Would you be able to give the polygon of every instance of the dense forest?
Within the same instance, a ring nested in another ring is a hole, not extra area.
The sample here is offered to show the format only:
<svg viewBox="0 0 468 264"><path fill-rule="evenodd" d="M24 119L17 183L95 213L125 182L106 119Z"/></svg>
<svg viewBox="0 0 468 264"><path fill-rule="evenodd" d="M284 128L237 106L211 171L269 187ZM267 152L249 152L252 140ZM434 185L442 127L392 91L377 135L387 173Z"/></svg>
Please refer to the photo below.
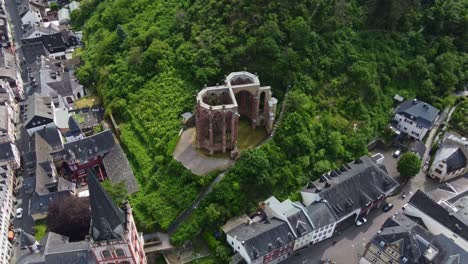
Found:
<svg viewBox="0 0 468 264"><path fill-rule="evenodd" d="M288 198L298 199L297 188L337 165L367 153L366 142L378 136L390 119L393 94L398 93L407 98L417 97L442 108L451 102L450 95L457 90L462 90L467 83L468 1L461 0L201 0L83 0L81 10L72 12L74 27L83 29L85 45L82 55L84 64L78 71L79 80L91 89L95 89L103 98L108 112L112 112L119 122L122 132L122 140L140 183L141 191L132 198L139 227L147 230L166 229L173 219L194 200L200 190L208 184L213 175L202 177L195 176L171 158L180 127L180 113L193 110L195 93L205 84L212 85L222 80L225 74L245 69L258 73L263 84L272 86L274 95L282 101L286 87L291 86L285 118L274 139L259 149L244 151L234 167L194 214L173 237L173 242L180 244L201 230L218 257L226 258L229 252L223 244L217 229L229 218L252 210L260 200L274 194L280 199Z"/></svg>

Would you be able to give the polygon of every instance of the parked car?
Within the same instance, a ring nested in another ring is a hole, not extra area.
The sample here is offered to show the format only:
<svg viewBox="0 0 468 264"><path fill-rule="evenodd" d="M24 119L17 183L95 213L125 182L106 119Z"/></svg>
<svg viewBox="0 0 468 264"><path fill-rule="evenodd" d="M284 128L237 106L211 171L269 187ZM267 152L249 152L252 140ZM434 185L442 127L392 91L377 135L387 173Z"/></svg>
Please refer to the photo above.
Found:
<svg viewBox="0 0 468 264"><path fill-rule="evenodd" d="M23 210L22 208L18 208L16 211L16 217L17 219L21 219L23 216Z"/></svg>
<svg viewBox="0 0 468 264"><path fill-rule="evenodd" d="M382 209L384 212L388 212L389 211L393 208L393 204L392 203L388 203L384 205Z"/></svg>
<svg viewBox="0 0 468 264"><path fill-rule="evenodd" d="M400 157L401 153L401 151L402 150L398 149L394 151L392 156L395 158L396 158Z"/></svg>
<svg viewBox="0 0 468 264"><path fill-rule="evenodd" d="M363 217L363 218L357 220L356 222L356 226L360 226L366 223L367 221L367 219Z"/></svg>

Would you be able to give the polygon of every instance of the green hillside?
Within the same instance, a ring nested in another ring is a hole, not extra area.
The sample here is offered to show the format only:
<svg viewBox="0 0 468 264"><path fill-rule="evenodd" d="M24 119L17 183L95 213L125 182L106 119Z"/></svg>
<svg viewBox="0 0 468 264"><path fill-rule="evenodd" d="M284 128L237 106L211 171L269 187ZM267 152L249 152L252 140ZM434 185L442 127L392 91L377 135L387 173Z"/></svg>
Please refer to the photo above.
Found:
<svg viewBox="0 0 468 264"><path fill-rule="evenodd" d="M389 120L393 94L398 93L408 98L416 97L443 108L445 97L467 84L468 2L463 0L277 0L83 0L82 9L71 14L75 26L84 29L85 46L82 55L85 64L79 69L78 76L81 82L97 91L103 98L107 111L112 111L121 125L122 139L137 175L142 190L132 199L139 226L147 229L166 228L175 217L194 200L208 180L192 175L169 155L180 127L180 113L193 109L195 92L205 84L212 85L222 80L225 74L245 69L258 73L263 84L272 86L274 94L281 101L287 86L292 85L286 116L274 140L261 148L245 152L228 176L216 187L202 207L172 238L178 244L204 227L208 230L222 224L226 219L252 209L258 201L274 194L281 198L289 197L309 179L329 170L335 165L351 160L366 153L366 142L377 136ZM216 254L222 257L228 253L219 245ZM216 247L215 240L209 244Z"/></svg>

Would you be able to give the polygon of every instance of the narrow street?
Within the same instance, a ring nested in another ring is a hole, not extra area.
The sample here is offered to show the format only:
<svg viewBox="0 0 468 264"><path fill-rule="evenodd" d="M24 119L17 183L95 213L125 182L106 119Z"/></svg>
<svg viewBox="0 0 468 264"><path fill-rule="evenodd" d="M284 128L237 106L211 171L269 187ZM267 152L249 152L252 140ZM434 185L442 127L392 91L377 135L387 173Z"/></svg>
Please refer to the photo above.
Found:
<svg viewBox="0 0 468 264"><path fill-rule="evenodd" d="M16 50L16 57L18 60L18 65L20 66L22 79L25 83L28 82L28 75L26 65L22 63L23 55L21 49L21 41L23 34L21 18L19 16L18 9L17 0L4 0L4 3L7 15L8 20L9 20L13 36L15 37L13 42Z"/></svg>

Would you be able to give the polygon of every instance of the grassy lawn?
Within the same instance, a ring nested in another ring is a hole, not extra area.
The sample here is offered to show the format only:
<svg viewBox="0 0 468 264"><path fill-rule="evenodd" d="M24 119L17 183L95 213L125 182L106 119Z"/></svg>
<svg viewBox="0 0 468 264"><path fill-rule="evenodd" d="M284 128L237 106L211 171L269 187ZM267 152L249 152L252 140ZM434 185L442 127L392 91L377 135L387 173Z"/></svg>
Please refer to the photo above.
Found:
<svg viewBox="0 0 468 264"><path fill-rule="evenodd" d="M34 229L36 230L35 235L37 241L40 241L44 236L47 231L46 221L45 219L43 220L39 220L35 221Z"/></svg>
<svg viewBox="0 0 468 264"><path fill-rule="evenodd" d="M85 118L84 115L80 114L77 114L73 115L73 118L80 124L85 122Z"/></svg>
<svg viewBox="0 0 468 264"><path fill-rule="evenodd" d="M100 96L93 95L91 96L87 96L82 98L74 102L75 108L77 108L91 107L93 106L102 104Z"/></svg>
<svg viewBox="0 0 468 264"><path fill-rule="evenodd" d="M238 136L238 146L240 150L249 149L247 148L252 148L258 145L267 135L266 131L264 127L257 127L256 129L252 129L250 125L249 121L242 119L239 121Z"/></svg>

